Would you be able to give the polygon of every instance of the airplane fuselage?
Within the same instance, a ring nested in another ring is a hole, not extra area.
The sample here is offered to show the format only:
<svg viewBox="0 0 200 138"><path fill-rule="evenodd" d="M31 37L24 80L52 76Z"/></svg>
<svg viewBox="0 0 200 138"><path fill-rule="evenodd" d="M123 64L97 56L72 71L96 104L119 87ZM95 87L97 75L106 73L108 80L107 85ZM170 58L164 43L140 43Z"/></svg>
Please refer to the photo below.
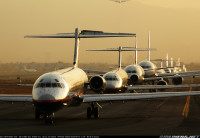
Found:
<svg viewBox="0 0 200 138"><path fill-rule="evenodd" d="M128 76L126 72L123 69L119 68L121 69L117 69L107 73L103 75L103 76L106 81L106 90L104 91L110 92L117 91L122 89L126 86L128 78Z"/></svg>
<svg viewBox="0 0 200 138"><path fill-rule="evenodd" d="M71 67L72 68L68 68L48 73L45 74L39 77L34 84L33 88L32 93L34 104L38 110L51 113L56 111L65 105L69 106L73 104L74 100L78 96L84 92L84 85L87 81L88 83L88 78L85 72L79 68L75 68Z"/></svg>
<svg viewBox="0 0 200 138"><path fill-rule="evenodd" d="M130 65L124 68L126 69L123 69L127 72L129 80L132 75L137 75L143 77L144 77L145 72L144 71L142 67L138 65Z"/></svg>
<svg viewBox="0 0 200 138"><path fill-rule="evenodd" d="M149 61L143 61L138 64L144 69L145 73L145 77L152 77L156 75L156 70L157 68L155 64Z"/></svg>

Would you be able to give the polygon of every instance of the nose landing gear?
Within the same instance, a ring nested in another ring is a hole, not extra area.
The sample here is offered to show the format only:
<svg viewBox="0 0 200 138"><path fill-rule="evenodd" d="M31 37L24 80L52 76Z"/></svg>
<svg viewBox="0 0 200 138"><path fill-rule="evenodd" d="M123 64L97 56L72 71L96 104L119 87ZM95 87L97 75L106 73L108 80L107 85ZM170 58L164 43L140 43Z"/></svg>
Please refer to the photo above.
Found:
<svg viewBox="0 0 200 138"><path fill-rule="evenodd" d="M55 115L53 114L55 113L43 113L39 110L36 108L35 111L35 119L38 120L44 119L45 120L45 124L47 124L52 125L54 120Z"/></svg>
<svg viewBox="0 0 200 138"><path fill-rule="evenodd" d="M45 123L51 125L53 125L54 117L54 113L47 113L45 116Z"/></svg>

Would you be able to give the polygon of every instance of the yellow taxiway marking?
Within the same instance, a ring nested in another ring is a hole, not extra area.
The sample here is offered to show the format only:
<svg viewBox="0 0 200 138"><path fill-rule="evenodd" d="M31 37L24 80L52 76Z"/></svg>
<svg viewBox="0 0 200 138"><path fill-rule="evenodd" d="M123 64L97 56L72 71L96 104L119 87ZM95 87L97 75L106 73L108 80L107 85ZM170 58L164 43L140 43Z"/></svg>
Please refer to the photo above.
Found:
<svg viewBox="0 0 200 138"><path fill-rule="evenodd" d="M182 116L186 118L188 117L189 110L190 100L190 96L187 96L187 98L184 108L182 112Z"/></svg>
<svg viewBox="0 0 200 138"><path fill-rule="evenodd" d="M182 112L182 116L186 118L188 117L190 104L190 100L191 96L187 96L187 98L184 108ZM190 86L189 91L192 91L192 87L191 88ZM191 83L193 83L193 79L192 78Z"/></svg>

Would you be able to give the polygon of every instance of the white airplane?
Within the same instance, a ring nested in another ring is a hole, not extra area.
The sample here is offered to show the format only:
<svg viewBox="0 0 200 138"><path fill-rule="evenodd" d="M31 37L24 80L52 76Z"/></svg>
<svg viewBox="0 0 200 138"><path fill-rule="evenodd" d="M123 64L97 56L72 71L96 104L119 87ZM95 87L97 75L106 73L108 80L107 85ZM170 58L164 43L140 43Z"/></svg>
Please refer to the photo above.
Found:
<svg viewBox="0 0 200 138"><path fill-rule="evenodd" d="M167 68L160 69L162 68L158 68L155 64L151 62L150 57L150 50L148 52L148 60L147 60L140 62L137 66L137 52L136 50L135 57L135 65L130 65L125 68L126 72L128 73L131 84L135 84L134 85L138 84L142 84L145 82L152 82L153 85L155 81L157 81L157 85L166 85L169 83L165 80L169 79L172 79L173 84L177 84L175 85L182 84L184 80L183 77L199 76L200 71L182 72L176 73L178 72L172 73L166 73ZM148 49L150 49L150 32L149 31L148 44ZM167 58L166 63L167 67L168 65L168 55L165 57ZM180 66L180 61L179 63L176 67ZM136 40L136 48L137 46L137 38ZM171 63L172 65L172 62Z"/></svg>
<svg viewBox="0 0 200 138"><path fill-rule="evenodd" d="M36 72L38 70L34 69L27 69L26 66L24 66L24 70L27 72Z"/></svg>
<svg viewBox="0 0 200 138"><path fill-rule="evenodd" d="M118 3L120 3L129 1L131 0L110 0Z"/></svg>
<svg viewBox="0 0 200 138"><path fill-rule="evenodd" d="M35 109L35 118L39 120L41 116L43 116L47 124L53 124L54 113L60 109L65 106L76 106L82 103L88 103L91 105L87 109L87 118L95 117L93 118L99 118L99 111L98 106L100 106L97 102L106 101L113 101L139 99L164 97L175 96L200 95L200 92L180 92L158 93L154 93L132 94L90 94L83 94L86 87L88 83L88 78L86 74L82 69L78 68L79 43L79 39L82 38L108 37L118 37L122 36L123 37L127 36L131 37L136 35L134 34L110 33L99 32L95 31L83 31L80 33L78 32L78 28L76 28L75 33L70 33L72 34L67 33L51 35L46 35L24 36L30 38L75 38L75 42L74 57L73 66L68 68L46 73L39 77L34 84L32 91L32 95L0 95L0 101L15 102L30 102L34 103ZM191 85L185 86L185 85L181 87L200 87L200 85ZM129 91L135 87L128 87ZM147 89L147 86L143 86L143 89ZM177 86L171 86L171 88L177 88Z"/></svg>
<svg viewBox="0 0 200 138"><path fill-rule="evenodd" d="M172 57L169 61L168 56L168 55L167 53L166 59L155 59L150 61L159 61L160 62L160 66L161 67L157 68L156 76L157 76L167 73L178 73L176 70L176 69L173 64L174 63L172 62L177 60L173 60L173 59ZM166 61L166 67L163 67L163 61ZM171 66L168 66L168 62L170 61L171 62Z"/></svg>
<svg viewBox="0 0 200 138"><path fill-rule="evenodd" d="M137 65L139 65L144 69L145 73L144 77L152 77L156 75L156 71L157 67L154 63L151 62L150 57L150 51L148 51L148 56L147 60L142 61ZM150 50L150 33L149 31L148 42L148 47Z"/></svg>
<svg viewBox="0 0 200 138"><path fill-rule="evenodd" d="M122 47L120 46L119 48L115 48L99 49L91 49L86 51L115 51L119 52L119 61L118 68L114 70L107 72L98 71L90 70L84 70L85 72L90 73L94 73L103 74L103 76L96 75L96 76L91 77L90 82L90 88L95 91L100 92L107 93L107 92L111 93L116 92L122 92L126 90L125 88L127 84L128 80L128 75L125 70L121 68L121 62L122 58L121 53L123 51L148 51L149 49L140 48L126 47ZM152 50L154 50L153 48ZM104 86L106 87L103 87Z"/></svg>

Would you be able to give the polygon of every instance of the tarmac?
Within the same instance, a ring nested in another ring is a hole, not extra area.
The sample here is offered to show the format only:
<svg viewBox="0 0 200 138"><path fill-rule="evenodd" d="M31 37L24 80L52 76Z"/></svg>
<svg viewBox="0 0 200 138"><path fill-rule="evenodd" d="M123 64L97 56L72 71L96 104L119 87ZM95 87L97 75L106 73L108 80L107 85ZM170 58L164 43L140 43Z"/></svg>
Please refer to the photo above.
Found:
<svg viewBox="0 0 200 138"><path fill-rule="evenodd" d="M21 103L13 103L15 104L0 102L0 135L30 135L39 136L43 135L76 136L149 136L172 135L185 135L189 136L194 135L200 135L200 96L192 96L189 98L187 98L191 96L185 96L181 97L175 97L165 98L151 99L139 100L123 102L101 103L104 109L100 109L100 119L86 119L86 110L89 105L84 103L80 106L74 107L66 107L55 113L55 121L54 125L46 125L43 120L34 120L34 106L28 102L27 104Z"/></svg>

